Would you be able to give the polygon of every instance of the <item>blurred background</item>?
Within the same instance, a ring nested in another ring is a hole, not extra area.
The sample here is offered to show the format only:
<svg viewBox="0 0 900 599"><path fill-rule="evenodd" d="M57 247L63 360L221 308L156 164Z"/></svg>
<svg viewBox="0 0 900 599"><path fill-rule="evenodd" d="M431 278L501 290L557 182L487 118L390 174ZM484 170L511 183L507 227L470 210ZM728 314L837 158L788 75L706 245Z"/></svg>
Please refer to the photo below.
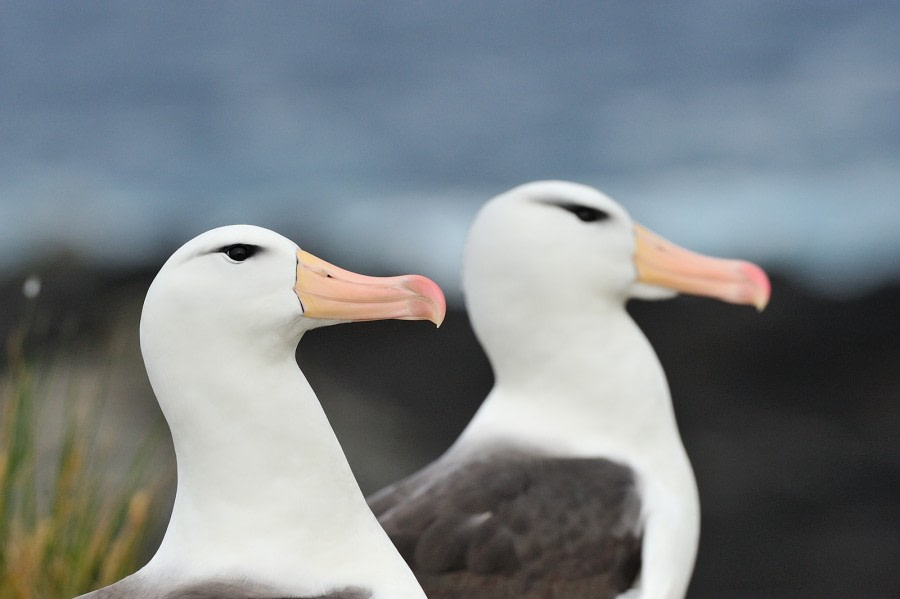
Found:
<svg viewBox="0 0 900 599"><path fill-rule="evenodd" d="M271 227L314 253L347 268L371 274L418 272L434 278L448 294L452 310L439 332L422 323L375 323L317 330L302 341L297 357L322 400L364 490L369 493L432 460L452 442L491 386L491 371L468 326L459 287L459 262L468 224L483 201L522 182L561 177L597 186L625 205L637 220L682 245L705 253L754 260L773 274L773 301L765 313L688 298L630 306L667 370L682 434L696 471L704 509L700 552L689 598L900 597L900 34L900 2L875 0L620 2L327 2L55 3L0 0L0 331L6 341L2 389L15 388L15 365L22 355L33 373L38 460L56 455L72 404L100 405L88 425L99 456L89 464L114 489L134 466L126 457L150 436L154 523L141 552L152 555L172 500L174 457L140 360L137 332L142 296L159 266L182 242L214 226L242 222Z"/></svg>

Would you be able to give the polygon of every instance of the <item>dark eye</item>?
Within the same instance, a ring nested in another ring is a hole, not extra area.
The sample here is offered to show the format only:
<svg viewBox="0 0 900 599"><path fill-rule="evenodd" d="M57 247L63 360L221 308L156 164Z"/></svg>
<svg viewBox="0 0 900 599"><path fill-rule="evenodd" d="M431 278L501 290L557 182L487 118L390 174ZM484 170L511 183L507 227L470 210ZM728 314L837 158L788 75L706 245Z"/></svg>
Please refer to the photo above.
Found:
<svg viewBox="0 0 900 599"><path fill-rule="evenodd" d="M574 214L582 221L587 222L603 221L609 219L610 215L606 212L596 208L575 204L563 204L559 206Z"/></svg>
<svg viewBox="0 0 900 599"><path fill-rule="evenodd" d="M232 260L236 262L243 262L254 254L259 249L257 246L241 244L234 244L236 245L226 246L220 250L228 256Z"/></svg>

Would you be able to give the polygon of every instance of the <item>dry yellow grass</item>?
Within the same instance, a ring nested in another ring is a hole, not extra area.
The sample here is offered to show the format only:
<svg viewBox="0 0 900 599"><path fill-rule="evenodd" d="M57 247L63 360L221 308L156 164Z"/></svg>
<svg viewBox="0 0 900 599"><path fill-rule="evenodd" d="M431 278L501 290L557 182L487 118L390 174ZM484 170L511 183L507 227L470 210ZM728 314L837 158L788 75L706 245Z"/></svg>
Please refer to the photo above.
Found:
<svg viewBox="0 0 900 599"><path fill-rule="evenodd" d="M0 599L67 598L113 582L137 569L145 551L143 544L151 524L152 498L159 485L149 485L146 458L150 452L149 441L135 455L128 469L130 479L120 485L105 485L103 469L104 457L95 442L100 399L40 398L35 381L41 375L41 365L31 366L22 354L22 329L7 339L7 352L10 359L6 385L0 389L0 572ZM38 433L45 422L40 407L52 399L67 406L64 431L50 454L38 450Z"/></svg>

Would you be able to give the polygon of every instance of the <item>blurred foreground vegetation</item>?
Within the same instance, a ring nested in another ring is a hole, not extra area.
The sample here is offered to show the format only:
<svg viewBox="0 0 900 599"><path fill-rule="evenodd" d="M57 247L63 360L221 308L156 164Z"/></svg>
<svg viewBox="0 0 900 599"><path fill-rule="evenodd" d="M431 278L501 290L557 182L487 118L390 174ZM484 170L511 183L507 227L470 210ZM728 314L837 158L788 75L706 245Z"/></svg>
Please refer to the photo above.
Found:
<svg viewBox="0 0 900 599"><path fill-rule="evenodd" d="M90 397L52 379L62 376L49 359L34 361L27 359L23 350L27 325L20 326L8 336L6 350L9 364L0 386L0 574L0 599L67 598L111 583L138 569L146 553L143 545L153 520L153 499L160 485L149 482L147 465L152 436L128 459L126 481L107 484L105 466L110 457L97 443L103 394ZM62 409L55 433L52 412Z"/></svg>

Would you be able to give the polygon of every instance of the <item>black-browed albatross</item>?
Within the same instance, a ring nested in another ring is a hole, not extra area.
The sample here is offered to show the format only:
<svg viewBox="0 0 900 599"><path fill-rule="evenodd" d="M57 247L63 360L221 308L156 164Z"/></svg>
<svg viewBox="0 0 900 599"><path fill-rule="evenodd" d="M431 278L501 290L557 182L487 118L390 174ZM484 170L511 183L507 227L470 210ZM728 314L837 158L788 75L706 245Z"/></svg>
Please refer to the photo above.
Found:
<svg viewBox="0 0 900 599"><path fill-rule="evenodd" d="M628 298L664 299L680 291L763 308L769 298L769 280L759 267L746 262L705 257L684 250L633 223L623 208L596 189L568 182L546 181L522 185L487 202L471 227L464 254L463 285L469 317L495 373L494 387L466 429L446 453L424 469L370 497L370 506L417 576L430 599L682 599L692 572L699 531L699 504L694 477L677 429L666 378L651 346L624 308Z"/></svg>
<svg viewBox="0 0 900 599"><path fill-rule="evenodd" d="M184 244L163 266L147 293L140 324L141 347L150 381L171 430L177 458L178 483L174 507L164 539L154 557L134 575L82 597L93 599L260 599L264 598L373 599L425 599L421 588L367 506L317 398L295 362L295 348L305 330L346 321L385 319L427 319L439 324L445 315L444 297L436 283L416 275L376 279L345 271L301 250L292 241L263 228L239 225L214 229Z"/></svg>

